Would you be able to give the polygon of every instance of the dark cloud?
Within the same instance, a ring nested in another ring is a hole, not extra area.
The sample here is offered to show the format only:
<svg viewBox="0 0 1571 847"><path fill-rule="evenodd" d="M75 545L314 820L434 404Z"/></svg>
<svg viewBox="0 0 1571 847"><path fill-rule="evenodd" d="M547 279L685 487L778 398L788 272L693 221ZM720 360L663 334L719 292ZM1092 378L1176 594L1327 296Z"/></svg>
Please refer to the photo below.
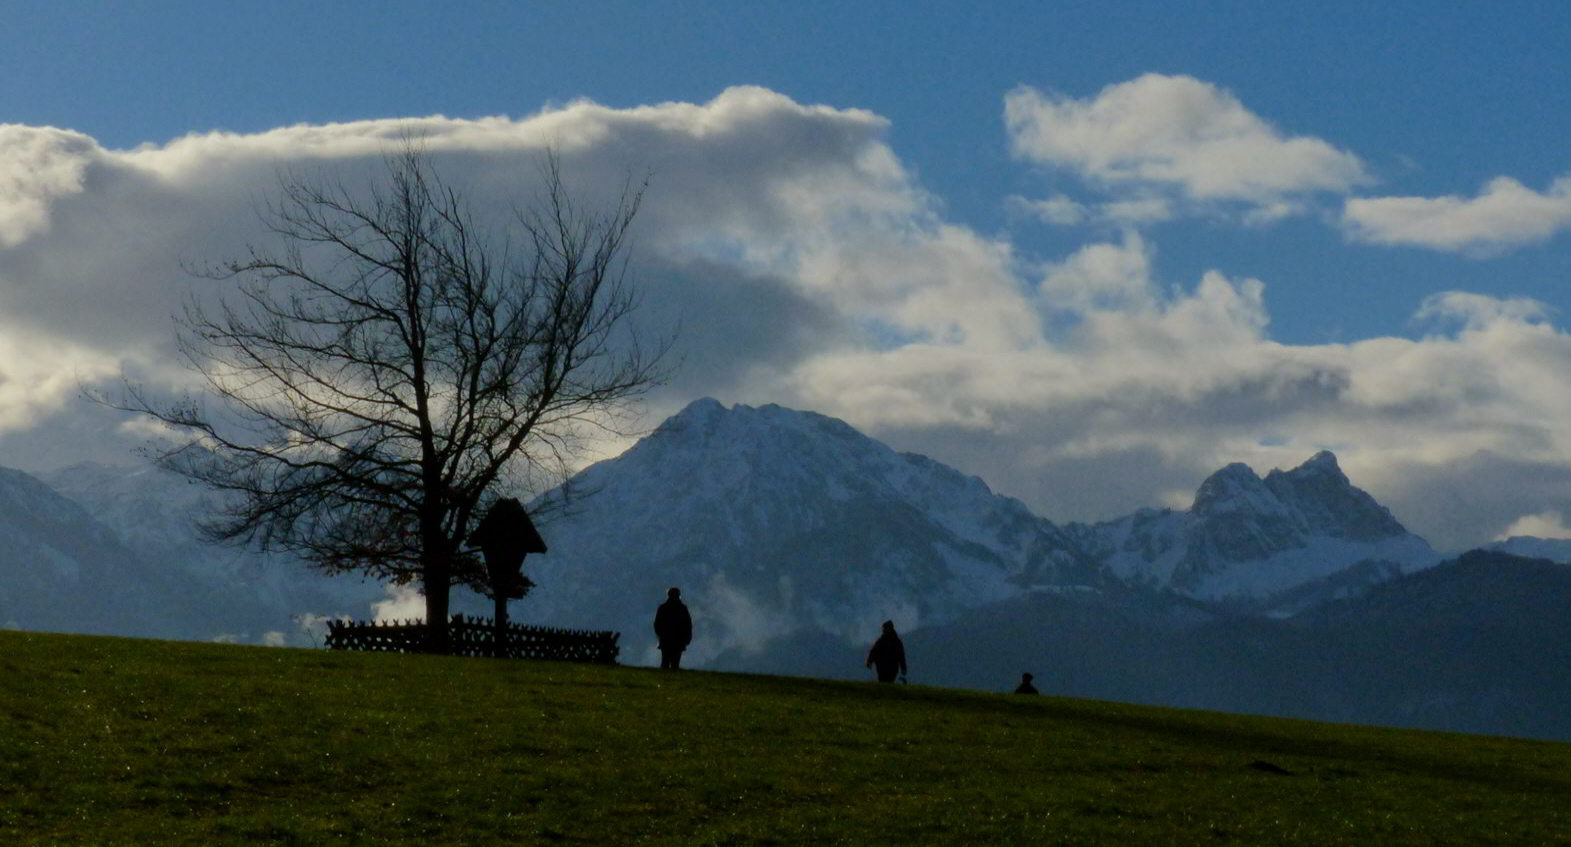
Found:
<svg viewBox="0 0 1571 847"><path fill-rule="evenodd" d="M784 279L756 274L702 258L671 263L658 261L643 265L637 281L642 301L638 320L652 333L671 332L673 339L671 351L672 378L664 390L679 402L708 394L730 398L769 399L782 388L780 384L804 358L845 343L856 335L841 314Z"/></svg>

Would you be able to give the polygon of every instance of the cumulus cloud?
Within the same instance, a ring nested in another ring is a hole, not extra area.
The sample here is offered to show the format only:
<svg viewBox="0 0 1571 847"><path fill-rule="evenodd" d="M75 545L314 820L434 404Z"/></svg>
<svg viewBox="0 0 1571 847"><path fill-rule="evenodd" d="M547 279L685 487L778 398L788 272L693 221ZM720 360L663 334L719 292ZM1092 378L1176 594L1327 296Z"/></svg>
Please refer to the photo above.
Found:
<svg viewBox="0 0 1571 847"><path fill-rule="evenodd" d="M1420 321L1454 322L1468 329L1480 329L1499 322L1518 323L1538 323L1549 319L1555 311L1546 304L1531 298L1521 297L1500 298L1459 291L1448 291L1431 295L1422 302L1415 316Z"/></svg>
<svg viewBox="0 0 1571 847"><path fill-rule="evenodd" d="M1342 216L1350 238L1373 244L1410 246L1477 255L1494 255L1527 245L1542 242L1571 226L1571 174L1555 180L1544 192L1535 191L1508 177L1493 178L1476 196L1351 198L1346 203Z"/></svg>
<svg viewBox="0 0 1571 847"><path fill-rule="evenodd" d="M10 247L48 227L50 206L53 199L82 191L85 174L99 148L92 139L81 134L52 128L38 128L12 124L0 124L0 150L5 152L0 159L0 247Z"/></svg>
<svg viewBox="0 0 1571 847"><path fill-rule="evenodd" d="M0 333L0 432L22 429L35 424L40 416L56 408L62 399L76 391L79 378L91 380L115 373L114 357L88 344L21 326L12 325Z"/></svg>
<svg viewBox="0 0 1571 847"><path fill-rule="evenodd" d="M1053 225L1064 226L1095 224L1117 228L1146 225L1172 219L1177 213L1172 202L1160 196L1133 196L1128 199L1098 203L1086 203L1078 201L1066 194L1060 193L1047 198L1035 200L1015 195L1006 201L1011 211L1031 217Z"/></svg>
<svg viewBox="0 0 1571 847"><path fill-rule="evenodd" d="M1099 519L1154 505L1185 508L1204 475L1233 460L1262 469L1294 466L1321 448L1336 450L1352 477L1443 549L1481 542L1527 505L1571 496L1562 483L1512 493L1508 467L1566 468L1571 449L1571 337L1547 322L1548 309L1532 300L1450 292L1430 297L1414 313L1434 334L1415 339L1377 338L1346 344L1287 346L1269 339L1265 282L1208 272L1191 286L1160 285L1153 276L1153 248L1132 232L1119 242L1091 244L1042 271L1036 305L1042 332L1031 342L981 355L962 344L915 344L821 356L799 369L799 388L808 405L842 415L905 448L930 453L979 474L1055 519ZM1462 515L1435 504L1459 500L1469 505ZM1477 473L1443 473L1443 469L1477 467Z"/></svg>
<svg viewBox="0 0 1571 847"><path fill-rule="evenodd" d="M554 148L575 192L588 206L613 199L629 177L651 176L652 188L639 223L637 276L646 282L652 323L685 317L677 354L687 360L683 378L721 392L734 380L768 379L776 361L788 363L807 346L831 345L850 319L867 320L885 295L842 284L846 270L823 258L850 221L883 220L879 237L914 239L937 223L920 219L926 203L881 139L887 123L867 112L804 106L761 88L728 89L708 104L673 103L621 111L582 101L518 119L455 120L437 117L289 127L253 135L208 132L127 151L104 150L86 137L54 130L10 126L0 165L0 354L0 431L20 432L74 400L77 377L89 383L126 367L161 385L177 389L189 376L173 366L171 318L187 295L221 293L222 285L192 278L181 268L243 254L248 244L268 241L255 212L276 189L280 176L335 179L354 189L381 175L381 156L416 137L447 181L463 190L482 221L502 223L538 189L540 156ZM901 331L944 331L930 287L918 282L892 295L909 301Z"/></svg>
<svg viewBox="0 0 1571 847"><path fill-rule="evenodd" d="M1014 154L1031 163L1064 169L1108 191L1169 192L1178 199L1199 204L1241 203L1250 219L1263 222L1298 211L1305 195L1317 192L1345 193L1370 180L1359 158L1316 137L1287 135L1249 110L1230 92L1192 77L1150 74L1105 88L1093 98L1079 99L1022 85L1006 97L1005 117ZM1149 216L1155 208L1147 197L1139 208Z"/></svg>
<svg viewBox="0 0 1571 847"><path fill-rule="evenodd" d="M1044 260L1022 255L1010 241L953 223L887 144L888 122L866 111L805 105L763 88L731 88L710 101L615 109L580 101L519 118L392 120L284 128L254 135L201 134L127 151L103 150L89 139L52 130L28 130L30 142L0 154L0 173L32 173L18 161L47 163L6 195L0 266L0 465L59 460L67 451L42 447L52 433L120 452L137 434L74 401L76 379L92 383L126 368L160 386L177 389L184 375L170 365L171 316L185 296L222 293L210 281L194 288L180 264L222 259L266 239L253 211L276 187L279 173L326 176L357 186L379 174L381 154L417 135L448 182L465 190L481 220L502 221L537 188L539 155L555 148L572 188L588 202L615 197L629 174L653 181L637 225L632 273L645 294L641 317L657 328L680 322L677 378L652 400L656 417L706 393L730 402L779 403L837 415L902 449L919 450L970 472L1057 520L1109 518L1151 504L1185 506L1204 475L1233 460L1264 469L1297 465L1318 449L1335 449L1350 475L1438 545L1484 540L1522 515L1571 510L1571 341L1539 302L1446 291L1414 306L1421 337L1373 338L1346 344L1285 345L1270 338L1269 279L1229 274L1224 266L1179 280L1160 276L1157 245L1133 227L1193 203L1235 203L1249 214L1274 215L1314 192L1342 192L1366 178L1358 160L1316 139L1288 136L1255 116L1224 91L1190 78L1148 76L1082 102L1023 89L1010 94L1011 132L1022 158L1071 169L1117 194L1090 205L1064 195L1020 207L1033 215L1116 226L1112 236ZM404 593L379 606L378 616L405 615L418 599ZM1537 468L1540 482L1524 488L1524 468Z"/></svg>
<svg viewBox="0 0 1571 847"><path fill-rule="evenodd" d="M1007 202L1011 211L1017 213L1037 218L1047 223L1057 225L1074 225L1083 223L1093 218L1095 213L1091 208L1065 194L1059 193L1045 199L1031 199L1016 195L1009 198Z"/></svg>

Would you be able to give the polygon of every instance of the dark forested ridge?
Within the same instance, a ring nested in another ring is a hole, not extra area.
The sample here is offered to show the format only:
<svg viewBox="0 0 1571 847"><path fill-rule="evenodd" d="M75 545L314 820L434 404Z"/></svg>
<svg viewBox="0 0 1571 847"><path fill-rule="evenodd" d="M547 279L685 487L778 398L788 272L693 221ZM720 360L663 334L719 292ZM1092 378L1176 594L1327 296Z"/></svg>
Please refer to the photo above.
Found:
<svg viewBox="0 0 1571 847"><path fill-rule="evenodd" d="M1361 596L1328 603L1292 617L1276 618L1225 611L1168 594L1134 591L1098 596L1039 593L980 609L952 623L919 629L906 636L913 678L926 683L1006 691L1028 670L1044 693L1353 723L1571 740L1571 617L1571 565L1475 550L1427 570L1381 583ZM843 650L833 668L802 657L824 655L824 638L797 635L750 655L721 656L719 666L859 678L853 650Z"/></svg>

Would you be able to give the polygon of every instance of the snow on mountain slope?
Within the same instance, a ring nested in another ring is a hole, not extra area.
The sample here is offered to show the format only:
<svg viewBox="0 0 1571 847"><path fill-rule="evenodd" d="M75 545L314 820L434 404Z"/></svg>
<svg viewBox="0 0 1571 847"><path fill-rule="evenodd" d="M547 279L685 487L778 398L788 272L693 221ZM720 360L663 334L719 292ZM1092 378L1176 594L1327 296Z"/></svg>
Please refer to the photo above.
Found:
<svg viewBox="0 0 1571 847"><path fill-rule="evenodd" d="M294 558L205 543L196 534L195 521L210 509L211 496L203 487L150 465L129 468L85 462L44 475L50 486L82 507L128 549L157 572L168 587L165 615L186 637L230 639L247 642L310 644L312 637L301 629L301 621L313 616L366 618L373 603L386 597L384 586L348 575L330 577L311 571Z"/></svg>
<svg viewBox="0 0 1571 847"><path fill-rule="evenodd" d="M1273 470L1263 479L1239 462L1220 469L1200 485L1190 511L1144 510L1117 520L1071 530L1092 556L1106 563L1117 576L1131 583L1169 589L1200 599L1261 601L1367 562L1389 565L1385 572L1407 572L1434 564L1441 558L1424 540L1410 533L1368 494L1352 485L1330 452L1321 452L1291 471Z"/></svg>
<svg viewBox="0 0 1571 847"><path fill-rule="evenodd" d="M170 583L77 504L53 491L39 480L21 471L0 468L0 625L28 629L123 634L129 629L151 636L174 637L182 631L164 616Z"/></svg>
<svg viewBox="0 0 1571 847"><path fill-rule="evenodd" d="M833 418L771 406L726 408L710 398L695 402L619 457L594 465L575 478L574 487L593 491L579 513L541 527L552 551L524 563L540 588L515 606L515 616L565 625L603 626L624 631L624 656L639 662L652 647L648 619L670 585L681 586L701 632L692 650L697 662L726 649L749 647L800 628L816 628L858 641L875 633L884 618L909 628L1036 587L1093 587L1107 582L1106 572L1081 554L1057 526L1033 515L1018 502L992 493L983 482L921 456L898 453Z"/></svg>

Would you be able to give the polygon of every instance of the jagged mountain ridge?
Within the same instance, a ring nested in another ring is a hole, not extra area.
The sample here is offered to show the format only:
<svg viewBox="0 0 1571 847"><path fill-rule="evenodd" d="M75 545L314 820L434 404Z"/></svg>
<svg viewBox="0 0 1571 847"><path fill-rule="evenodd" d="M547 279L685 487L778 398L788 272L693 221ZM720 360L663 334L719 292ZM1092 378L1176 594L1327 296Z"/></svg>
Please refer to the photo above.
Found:
<svg viewBox="0 0 1571 847"><path fill-rule="evenodd" d="M1563 670L1571 660L1571 627L1562 611L1571 603L1571 565L1480 550L1383 582L1358 595L1326 603L1287 619L1231 614L1216 606L1180 606L1175 594L1111 596L1069 604L1063 598L1031 595L971 612L953 623L914 631L906 639L914 679L941 685L1008 691L1021 671L1033 671L1044 693L1327 721L1571 740L1571 678ZM757 665L792 660L772 653L751 659Z"/></svg>
<svg viewBox="0 0 1571 847"><path fill-rule="evenodd" d="M1299 594L1310 584L1323 583L1333 592L1367 584L1367 579L1348 579L1350 568L1377 580L1432 565L1441 558L1424 540L1408 532L1382 505L1349 481L1332 453L1324 450L1292 470L1273 470L1263 479L1243 463L1230 464L1206 479L1199 487L1190 510L1143 510L1116 520L1070 529L1092 558L1105 564L1124 581L1207 600L1231 600L1270 605L1274 598Z"/></svg>

